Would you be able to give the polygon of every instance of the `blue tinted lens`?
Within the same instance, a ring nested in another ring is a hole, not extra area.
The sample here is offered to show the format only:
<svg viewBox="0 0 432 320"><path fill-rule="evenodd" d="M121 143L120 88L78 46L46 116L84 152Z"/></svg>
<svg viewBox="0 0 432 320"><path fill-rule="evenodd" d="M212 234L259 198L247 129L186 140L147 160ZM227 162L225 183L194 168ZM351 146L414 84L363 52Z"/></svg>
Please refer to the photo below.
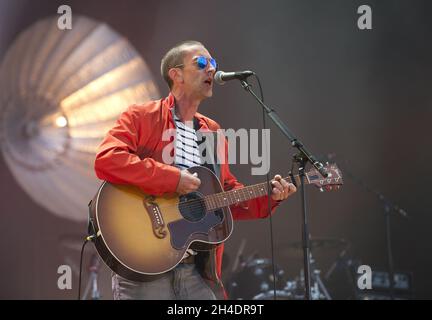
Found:
<svg viewBox="0 0 432 320"><path fill-rule="evenodd" d="M210 64L212 65L214 69L217 69L217 63L215 59L213 58L210 59Z"/></svg>
<svg viewBox="0 0 432 320"><path fill-rule="evenodd" d="M200 69L205 69L207 65L207 59L203 56L201 56L197 58L197 64Z"/></svg>

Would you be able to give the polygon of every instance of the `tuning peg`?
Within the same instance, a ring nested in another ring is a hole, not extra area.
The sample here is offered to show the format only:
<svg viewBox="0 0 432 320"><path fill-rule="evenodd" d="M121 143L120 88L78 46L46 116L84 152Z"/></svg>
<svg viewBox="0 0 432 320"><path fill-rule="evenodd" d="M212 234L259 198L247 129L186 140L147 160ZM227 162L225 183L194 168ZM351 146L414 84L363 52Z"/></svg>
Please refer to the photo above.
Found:
<svg viewBox="0 0 432 320"><path fill-rule="evenodd" d="M324 192L324 190L321 186L321 188L319 188L320 192Z"/></svg>

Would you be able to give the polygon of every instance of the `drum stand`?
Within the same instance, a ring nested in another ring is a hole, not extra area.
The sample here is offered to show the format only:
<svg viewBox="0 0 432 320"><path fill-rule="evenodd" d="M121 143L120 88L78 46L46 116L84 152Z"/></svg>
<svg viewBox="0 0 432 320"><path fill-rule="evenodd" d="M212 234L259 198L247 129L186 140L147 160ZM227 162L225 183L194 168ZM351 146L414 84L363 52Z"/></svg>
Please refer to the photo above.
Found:
<svg viewBox="0 0 432 320"><path fill-rule="evenodd" d="M314 284L311 291L312 291L312 300L320 300L323 298L326 300L330 300L332 299L325 286L321 279L320 274L321 271L314 268L311 276L314 283Z"/></svg>
<svg viewBox="0 0 432 320"><path fill-rule="evenodd" d="M91 259L91 263L89 268L90 274L88 282L84 293L83 300L86 300L90 290L91 288L91 300L98 300L102 297L98 288L98 276L99 262L98 258L96 254L93 254Z"/></svg>
<svg viewBox="0 0 432 320"><path fill-rule="evenodd" d="M315 267L315 261L312 256L312 253L310 253L311 275L312 284L311 289L311 299L314 300L332 300L332 299L322 280L320 276L321 271ZM302 268L301 273L301 281L304 282L304 273Z"/></svg>

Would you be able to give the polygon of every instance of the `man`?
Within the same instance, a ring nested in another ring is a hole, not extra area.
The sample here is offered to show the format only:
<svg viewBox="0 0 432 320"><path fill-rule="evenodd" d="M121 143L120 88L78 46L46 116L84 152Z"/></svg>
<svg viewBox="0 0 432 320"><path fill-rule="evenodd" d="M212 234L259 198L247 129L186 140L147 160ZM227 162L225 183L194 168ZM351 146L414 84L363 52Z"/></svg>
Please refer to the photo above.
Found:
<svg viewBox="0 0 432 320"><path fill-rule="evenodd" d="M95 164L95 171L99 178L113 183L137 185L143 192L154 195L176 192L181 195L192 192L200 186L201 180L187 171L189 167L196 165L204 165L198 151L197 131L216 131L221 128L216 122L197 112L200 104L203 100L212 96L213 77L217 67L216 62L204 46L196 41L186 41L177 45L166 53L161 63L161 72L170 89L170 93L167 98L140 105L132 105L122 114L114 127L110 130L98 149ZM223 248L223 243L210 251L198 251L188 250L183 259L175 268L154 281L144 282L133 282L113 273L113 291L115 299L221 299L226 297L221 280L221 267ZM266 195L231 207L233 219L254 219L268 217L268 199ZM281 179L281 175L276 175L272 181L271 206L273 210L283 200L296 191L295 186ZM230 172L227 161L221 163L217 171L215 165L212 170L217 174L225 191L243 187ZM173 163L164 163L164 151L172 142L162 138L165 130L176 129L176 134Z"/></svg>

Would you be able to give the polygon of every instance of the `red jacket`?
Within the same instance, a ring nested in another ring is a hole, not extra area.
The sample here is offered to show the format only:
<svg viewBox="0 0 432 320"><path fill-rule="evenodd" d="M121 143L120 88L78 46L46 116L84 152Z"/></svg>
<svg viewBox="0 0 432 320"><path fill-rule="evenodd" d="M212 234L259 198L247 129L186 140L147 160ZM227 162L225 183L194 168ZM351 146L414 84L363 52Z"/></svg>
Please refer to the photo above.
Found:
<svg viewBox="0 0 432 320"><path fill-rule="evenodd" d="M130 184L138 186L143 192L154 195L160 195L175 192L180 178L180 170L171 164L163 163L162 156L162 149L172 141L162 141L162 133L168 129L176 129L171 111L174 105L174 97L170 94L167 98L147 103L143 105L132 105L123 112L112 129L108 133L98 148L95 163L95 170L98 178L117 184ZM234 220L264 218L268 216L268 204L267 195L230 207ZM220 181L225 191L244 187L231 173L227 160L220 166ZM199 120L200 131L215 131L221 127L214 121L196 112L195 117ZM219 279L221 278L222 255L224 246L220 244L216 250L216 272ZM273 210L277 205L277 201L271 200ZM226 145L225 147L225 160L228 156Z"/></svg>

